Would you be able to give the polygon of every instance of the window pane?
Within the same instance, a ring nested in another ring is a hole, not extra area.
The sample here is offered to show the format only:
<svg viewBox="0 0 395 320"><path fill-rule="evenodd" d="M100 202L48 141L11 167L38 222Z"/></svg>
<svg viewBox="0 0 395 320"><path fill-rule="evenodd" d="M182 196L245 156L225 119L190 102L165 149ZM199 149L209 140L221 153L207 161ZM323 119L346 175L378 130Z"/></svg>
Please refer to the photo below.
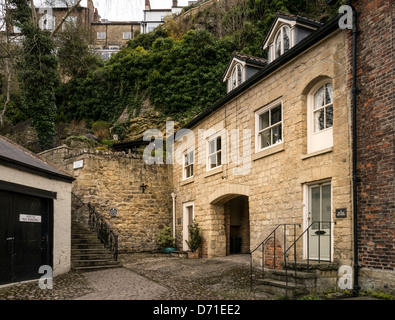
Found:
<svg viewBox="0 0 395 320"><path fill-rule="evenodd" d="M269 111L268 111L259 116L259 131L264 129L268 127L269 127Z"/></svg>
<svg viewBox="0 0 395 320"><path fill-rule="evenodd" d="M271 129L269 129L264 131L260 134L261 142L261 148L265 148L271 145Z"/></svg>
<svg viewBox="0 0 395 320"><path fill-rule="evenodd" d="M324 86L317 91L314 97L314 110L318 109L319 108L324 106L325 105L324 96Z"/></svg>
<svg viewBox="0 0 395 320"><path fill-rule="evenodd" d="M314 132L317 132L321 130L325 129L324 122L324 109L322 109L315 112L314 113Z"/></svg>
<svg viewBox="0 0 395 320"><path fill-rule="evenodd" d="M331 106L326 107L326 128L334 127L333 126L333 105L329 105Z"/></svg>
<svg viewBox="0 0 395 320"><path fill-rule="evenodd" d="M280 105L276 107L272 109L271 110L271 125L273 125L281 121L281 105Z"/></svg>
<svg viewBox="0 0 395 320"><path fill-rule="evenodd" d="M217 140L217 147L216 151L222 150L221 149L221 137L218 137Z"/></svg>
<svg viewBox="0 0 395 320"><path fill-rule="evenodd" d="M280 124L272 129L273 137L273 144L275 144L281 142L282 142L282 125Z"/></svg>
<svg viewBox="0 0 395 320"><path fill-rule="evenodd" d="M325 104L331 104L333 101L333 90L332 83L331 85L330 83L325 86Z"/></svg>
<svg viewBox="0 0 395 320"><path fill-rule="evenodd" d="M194 151L191 151L189 154L190 157L189 162L191 164L195 163L194 162Z"/></svg>
<svg viewBox="0 0 395 320"><path fill-rule="evenodd" d="M312 228L314 230L318 230L320 226L319 227L319 223L315 223L313 222L320 221L321 210L320 187L314 187L312 188L311 189L311 209L310 207L311 213L310 211L311 217L311 223L313 223Z"/></svg>
<svg viewBox="0 0 395 320"><path fill-rule="evenodd" d="M209 143L209 154L211 154L215 152L216 151L215 148L215 140L211 140Z"/></svg>
<svg viewBox="0 0 395 320"><path fill-rule="evenodd" d="M325 222L331 221L331 186L329 185L324 185L326 186L322 186L322 221L327 221ZM323 229L327 229L331 228L329 223L325 223L320 227Z"/></svg>
<svg viewBox="0 0 395 320"><path fill-rule="evenodd" d="M232 89L233 89L237 86L236 79L236 68L235 68L232 74Z"/></svg>
<svg viewBox="0 0 395 320"><path fill-rule="evenodd" d="M283 30L283 43L284 53L288 51L290 47L290 29L288 27L284 27Z"/></svg>
<svg viewBox="0 0 395 320"><path fill-rule="evenodd" d="M190 167L190 176L193 176L194 174L194 167L192 164Z"/></svg>
<svg viewBox="0 0 395 320"><path fill-rule="evenodd" d="M238 78L238 84L239 86L242 82L242 70L240 65L237 66Z"/></svg>
<svg viewBox="0 0 395 320"><path fill-rule="evenodd" d="M215 168L217 166L216 161L216 154L214 154L209 157L210 162L209 165L210 169L213 168Z"/></svg>
<svg viewBox="0 0 395 320"><path fill-rule="evenodd" d="M185 165L186 167L189 163L188 159L188 155L185 155L184 159L185 163Z"/></svg>
<svg viewBox="0 0 395 320"><path fill-rule="evenodd" d="M275 58L278 58L281 54L281 32L280 32L277 37L275 41Z"/></svg>
<svg viewBox="0 0 395 320"><path fill-rule="evenodd" d="M217 155L217 166L220 166L222 163L221 155L222 156L221 152L218 152Z"/></svg>

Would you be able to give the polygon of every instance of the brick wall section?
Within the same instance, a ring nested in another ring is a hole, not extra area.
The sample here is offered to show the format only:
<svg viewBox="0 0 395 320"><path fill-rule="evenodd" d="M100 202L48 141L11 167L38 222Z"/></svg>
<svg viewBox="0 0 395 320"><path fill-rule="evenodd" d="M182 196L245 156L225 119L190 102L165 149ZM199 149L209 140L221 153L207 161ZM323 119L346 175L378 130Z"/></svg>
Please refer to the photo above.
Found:
<svg viewBox="0 0 395 320"><path fill-rule="evenodd" d="M135 252L154 251L159 249L156 242L156 236L164 226L171 226L172 220L172 210L171 185L167 182L171 181L171 172L167 165L147 165L142 159L138 159L120 152L115 153L89 150L87 149L75 151L67 147L60 147L40 154L44 158L70 173L77 179L73 184L73 192L86 203L90 202L115 230L119 236L119 249L123 252ZM73 170L73 162L84 159L84 168ZM86 210L82 210L76 201L73 213L81 213L86 215ZM119 211L116 217L111 217L109 213L110 208L115 208ZM140 187L142 183L149 186L143 194ZM87 221L87 216L82 220Z"/></svg>
<svg viewBox="0 0 395 320"><path fill-rule="evenodd" d="M362 267L386 270L394 270L395 264L395 144L394 136L395 132L394 86L395 64L394 58L395 36L395 2L390 0L363 0L353 2L359 14L358 20L357 71L357 85L360 90L357 100L358 154L358 224L359 260Z"/></svg>

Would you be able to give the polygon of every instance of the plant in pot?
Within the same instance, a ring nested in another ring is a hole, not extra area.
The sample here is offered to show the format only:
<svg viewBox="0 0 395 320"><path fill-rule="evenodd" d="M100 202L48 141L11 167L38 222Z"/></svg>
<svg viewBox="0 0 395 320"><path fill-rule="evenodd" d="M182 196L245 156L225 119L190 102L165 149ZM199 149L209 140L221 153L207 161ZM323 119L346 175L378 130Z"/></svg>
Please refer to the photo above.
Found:
<svg viewBox="0 0 395 320"><path fill-rule="evenodd" d="M169 253L176 250L176 245L174 237L172 235L172 231L170 227L164 227L157 236L157 242L160 247L163 248L165 253Z"/></svg>
<svg viewBox="0 0 395 320"><path fill-rule="evenodd" d="M188 226L189 236L189 240L185 240L190 250L189 252L188 250L188 258L199 258L199 249L203 241L203 239L201 235L200 234L200 229L198 225L194 220L193 223Z"/></svg>

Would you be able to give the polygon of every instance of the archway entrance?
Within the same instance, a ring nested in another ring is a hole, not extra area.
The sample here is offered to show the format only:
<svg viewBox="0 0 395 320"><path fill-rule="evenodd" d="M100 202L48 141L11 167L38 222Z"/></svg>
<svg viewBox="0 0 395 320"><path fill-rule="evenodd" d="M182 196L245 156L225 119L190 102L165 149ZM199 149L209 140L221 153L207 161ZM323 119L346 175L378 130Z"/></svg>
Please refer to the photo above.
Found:
<svg viewBox="0 0 395 320"><path fill-rule="evenodd" d="M232 254L249 253L250 249L250 237L249 214L249 210L248 197L244 196L239 196L232 199L224 204L225 222L226 240L227 244L226 247L226 251L227 255Z"/></svg>
<svg viewBox="0 0 395 320"><path fill-rule="evenodd" d="M250 236L249 213L249 187L244 185L229 184L225 184L212 193L209 200L211 206L209 218L210 222L210 228L206 234L208 244L207 249L208 257L214 257L223 256L236 253L250 253Z"/></svg>

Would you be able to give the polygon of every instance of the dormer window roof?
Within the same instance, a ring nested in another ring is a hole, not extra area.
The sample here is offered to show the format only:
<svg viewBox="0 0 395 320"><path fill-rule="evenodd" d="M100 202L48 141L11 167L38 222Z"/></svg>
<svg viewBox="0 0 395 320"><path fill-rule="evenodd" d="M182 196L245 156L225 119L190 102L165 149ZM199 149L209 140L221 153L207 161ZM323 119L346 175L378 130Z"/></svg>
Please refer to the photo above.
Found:
<svg viewBox="0 0 395 320"><path fill-rule="evenodd" d="M320 27L323 25L316 21L310 19L282 12L277 14L276 18L269 31L263 43L262 49L268 51L268 62L270 63L289 50L298 43Z"/></svg>
<svg viewBox="0 0 395 320"><path fill-rule="evenodd" d="M223 82L227 82L227 92L232 90L239 86L249 78L265 66L267 65L267 61L268 60L248 55L238 53L234 53L225 71L223 78Z"/></svg>

